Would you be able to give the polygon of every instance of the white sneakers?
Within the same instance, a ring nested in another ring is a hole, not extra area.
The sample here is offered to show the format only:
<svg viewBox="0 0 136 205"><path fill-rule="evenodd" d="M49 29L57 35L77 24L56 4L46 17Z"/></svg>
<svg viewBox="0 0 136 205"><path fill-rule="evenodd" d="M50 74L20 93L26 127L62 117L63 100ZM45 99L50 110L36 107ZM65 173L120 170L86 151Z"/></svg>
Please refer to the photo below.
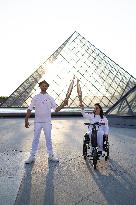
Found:
<svg viewBox="0 0 136 205"><path fill-rule="evenodd" d="M54 162L59 162L59 159L53 154L51 155L49 155L48 160Z"/></svg>
<svg viewBox="0 0 136 205"><path fill-rule="evenodd" d="M25 162L25 164L29 164L35 161L35 156L31 155L30 156Z"/></svg>
<svg viewBox="0 0 136 205"><path fill-rule="evenodd" d="M49 155L48 160L54 162L59 162L59 159L53 154L51 155ZM35 156L34 155L30 155L30 156L25 162L25 164L29 164L35 161Z"/></svg>

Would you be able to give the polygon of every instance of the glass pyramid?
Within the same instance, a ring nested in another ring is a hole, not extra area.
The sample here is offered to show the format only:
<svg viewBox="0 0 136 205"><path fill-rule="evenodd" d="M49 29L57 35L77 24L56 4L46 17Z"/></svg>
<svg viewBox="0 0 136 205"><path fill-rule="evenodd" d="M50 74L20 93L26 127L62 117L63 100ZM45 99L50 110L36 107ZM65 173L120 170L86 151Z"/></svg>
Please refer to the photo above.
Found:
<svg viewBox="0 0 136 205"><path fill-rule="evenodd" d="M38 82L42 80L46 80L50 85L48 92L56 101L57 104L59 105L65 97L70 83L75 75L74 87L70 97L69 102L68 108L75 108L79 106L79 102L76 87L77 82L76 78L80 80L80 84L82 91L82 96L84 105L89 108L93 107L96 102L100 103L102 107L108 108L112 107L115 103L131 89L136 85L136 79L107 56L88 41L77 32L74 32L45 62L15 90L9 97L0 107L27 107L29 104L33 96L40 91L38 87Z"/></svg>

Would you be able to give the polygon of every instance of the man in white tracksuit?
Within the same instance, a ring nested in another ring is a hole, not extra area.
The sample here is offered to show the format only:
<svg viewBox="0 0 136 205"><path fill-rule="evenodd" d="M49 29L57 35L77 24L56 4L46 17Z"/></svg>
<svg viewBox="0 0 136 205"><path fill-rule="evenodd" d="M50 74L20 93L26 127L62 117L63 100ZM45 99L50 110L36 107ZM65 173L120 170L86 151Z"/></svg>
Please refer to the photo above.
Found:
<svg viewBox="0 0 136 205"><path fill-rule="evenodd" d="M31 162L35 161L35 157L38 147L41 130L43 129L45 136L47 150L49 157L48 159L52 161L59 161L57 157L54 155L51 137L51 131L52 127L51 120L51 109L55 110L55 112L57 112L61 110L62 108L68 104L68 99L66 99L62 102L60 106L57 106L54 99L46 92L49 86L49 84L45 81L43 81L39 83L39 86L41 90L41 92L33 97L33 98L30 105L29 105L25 119L25 127L28 128L29 128L29 122L28 120L31 114L31 112L35 107L35 111L34 130L34 136L32 144L32 146L29 158L24 162L27 164L31 163Z"/></svg>
<svg viewBox="0 0 136 205"><path fill-rule="evenodd" d="M102 123L104 123L104 125L99 126L99 129L97 126L98 131L97 132L97 138L98 150L101 154L103 150L103 135L108 138L108 134L109 130L108 122L107 118L103 115L103 110L99 103L96 103L94 109L94 113L85 113L84 108L84 106L82 104L80 105L82 109L82 111L81 111L84 118L88 119L92 124L97 122ZM89 126L87 133L87 135L88 133L90 138L91 138L92 130L92 126Z"/></svg>

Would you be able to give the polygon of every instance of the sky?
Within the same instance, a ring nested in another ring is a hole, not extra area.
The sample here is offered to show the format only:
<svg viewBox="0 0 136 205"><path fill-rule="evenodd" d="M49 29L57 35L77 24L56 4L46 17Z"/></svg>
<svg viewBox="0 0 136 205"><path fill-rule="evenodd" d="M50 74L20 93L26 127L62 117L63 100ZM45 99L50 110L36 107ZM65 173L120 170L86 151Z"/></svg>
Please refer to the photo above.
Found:
<svg viewBox="0 0 136 205"><path fill-rule="evenodd" d="M135 56L136 52L136 0L56 0L0 0L0 96L8 96L53 53L74 31L78 32L94 45L132 75L136 78L136 60Z"/></svg>

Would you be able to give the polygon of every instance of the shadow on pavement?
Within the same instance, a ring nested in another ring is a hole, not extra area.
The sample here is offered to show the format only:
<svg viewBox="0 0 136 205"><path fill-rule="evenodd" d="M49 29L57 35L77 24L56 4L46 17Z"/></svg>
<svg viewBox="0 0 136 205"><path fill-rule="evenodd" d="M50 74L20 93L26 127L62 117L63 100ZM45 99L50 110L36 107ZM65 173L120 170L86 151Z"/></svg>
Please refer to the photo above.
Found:
<svg viewBox="0 0 136 205"><path fill-rule="evenodd" d="M15 203L15 205L35 205L39 204L40 205L44 204L49 205L53 205L54 203L54 173L57 167L58 167L58 163L53 163L49 162L48 165L47 170L48 168L48 172L47 172L44 170L37 170L37 168L35 172L35 165L33 164L29 165L25 165L25 173L19 189L17 197Z"/></svg>
<svg viewBox="0 0 136 205"><path fill-rule="evenodd" d="M54 199L54 173L59 164L58 163L54 163L50 162L48 164L48 172L46 176L45 190L44 199L44 203L42 204L51 205L55 204Z"/></svg>
<svg viewBox="0 0 136 205"><path fill-rule="evenodd" d="M25 204L28 205L26 204L30 204L31 187L32 173L32 171L34 164L29 164L31 165L25 165L25 173L20 186L19 189L15 203L15 205L19 205L23 204L21 205Z"/></svg>
<svg viewBox="0 0 136 205"><path fill-rule="evenodd" d="M136 203L135 192L136 194L136 179L129 173L125 170L115 161L111 159L109 159L105 164L107 163L106 171L103 165L101 168L99 163L98 166L96 170L94 170L90 161L86 160L86 164L89 171L93 177L96 183L108 204L112 205L116 204L117 205L135 205Z"/></svg>

